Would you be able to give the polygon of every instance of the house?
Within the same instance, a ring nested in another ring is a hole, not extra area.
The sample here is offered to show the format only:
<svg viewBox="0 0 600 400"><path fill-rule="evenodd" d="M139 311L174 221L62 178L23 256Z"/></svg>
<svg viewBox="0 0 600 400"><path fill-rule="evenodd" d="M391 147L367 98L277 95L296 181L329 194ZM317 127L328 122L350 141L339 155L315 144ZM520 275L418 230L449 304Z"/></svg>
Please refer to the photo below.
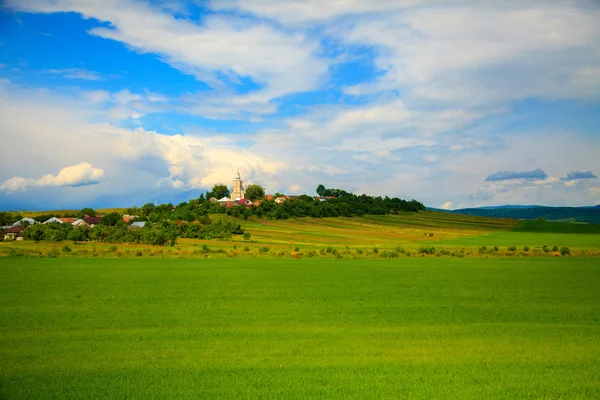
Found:
<svg viewBox="0 0 600 400"><path fill-rule="evenodd" d="M136 221L138 222L134 222L127 228L130 229L140 229L144 227L146 223L145 221Z"/></svg>
<svg viewBox="0 0 600 400"><path fill-rule="evenodd" d="M102 218L102 216L93 216L85 215L84 220L88 225L93 226L98 225L100 222Z"/></svg>
<svg viewBox="0 0 600 400"><path fill-rule="evenodd" d="M72 224L73 222L77 221L77 218L57 218L62 222L60 223L65 223Z"/></svg>
<svg viewBox="0 0 600 400"><path fill-rule="evenodd" d="M78 227L76 228L83 227L89 227L89 224L86 223L84 219L78 219L71 224L74 227Z"/></svg>
<svg viewBox="0 0 600 400"><path fill-rule="evenodd" d="M136 215L130 215L124 214L122 218L124 222L128 223L136 218L140 217Z"/></svg>
<svg viewBox="0 0 600 400"><path fill-rule="evenodd" d="M3 231L2 234L4 238L4 240L17 240L22 239L24 229L22 226L18 225L13 225L13 226Z"/></svg>
<svg viewBox="0 0 600 400"><path fill-rule="evenodd" d="M213 203L218 201L219 200L215 197L212 197L208 200Z"/></svg>
<svg viewBox="0 0 600 400"><path fill-rule="evenodd" d="M25 217L18 221L13 224L12 226L18 225L19 226L23 226L24 223L28 223L30 225L36 224L39 222L29 217Z"/></svg>
<svg viewBox="0 0 600 400"><path fill-rule="evenodd" d="M232 200L226 196L218 200L218 202L226 203L228 202L232 202Z"/></svg>
<svg viewBox="0 0 600 400"><path fill-rule="evenodd" d="M242 205L247 207L251 207L253 204L251 200L249 199L244 198L239 200L235 203L238 205Z"/></svg>
<svg viewBox="0 0 600 400"><path fill-rule="evenodd" d="M263 201L259 200L257 200L252 204L257 207L261 204L261 202Z"/></svg>
<svg viewBox="0 0 600 400"><path fill-rule="evenodd" d="M281 197L277 197L275 200L276 203L281 204L292 197L288 196L279 196Z"/></svg>
<svg viewBox="0 0 600 400"><path fill-rule="evenodd" d="M269 200L269 201L274 199L274 196L270 195L266 195L265 198L265 200Z"/></svg>
<svg viewBox="0 0 600 400"><path fill-rule="evenodd" d="M322 202L327 200L327 198L326 197L318 196L313 197L315 198L315 200Z"/></svg>
<svg viewBox="0 0 600 400"><path fill-rule="evenodd" d="M60 218L54 217L51 218L43 222L43 224L56 223L61 223L62 225L63 221Z"/></svg>

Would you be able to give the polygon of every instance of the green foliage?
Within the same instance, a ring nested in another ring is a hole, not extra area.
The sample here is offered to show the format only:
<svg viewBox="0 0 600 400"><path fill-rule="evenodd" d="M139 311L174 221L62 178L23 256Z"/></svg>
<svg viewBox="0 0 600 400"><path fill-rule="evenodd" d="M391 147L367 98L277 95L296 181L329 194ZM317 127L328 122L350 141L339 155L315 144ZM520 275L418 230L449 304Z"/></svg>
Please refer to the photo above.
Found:
<svg viewBox="0 0 600 400"><path fill-rule="evenodd" d="M109 249L112 252L117 252L118 249L116 245L111 245Z"/></svg>
<svg viewBox="0 0 600 400"><path fill-rule="evenodd" d="M84 208L78 213L77 217L83 219L86 215L89 216L96 216L96 212L94 209L87 207L85 208Z"/></svg>
<svg viewBox="0 0 600 400"><path fill-rule="evenodd" d="M65 253L69 253L73 250L72 249L68 244L64 244L62 247L62 252Z"/></svg>
<svg viewBox="0 0 600 400"><path fill-rule="evenodd" d="M431 255L435 254L436 250L434 246L433 246L423 245L425 246L421 246L418 251L419 254L426 254Z"/></svg>
<svg viewBox="0 0 600 400"><path fill-rule="evenodd" d="M55 258L59 256L59 252L57 248L56 247L52 247L46 254L46 256L51 258Z"/></svg>
<svg viewBox="0 0 600 400"><path fill-rule="evenodd" d="M529 246L525 246L523 249L524 252L529 252L530 249Z"/></svg>
<svg viewBox="0 0 600 400"><path fill-rule="evenodd" d="M478 252L481 254L485 254L489 251L488 250L486 246L482 246L480 247Z"/></svg>
<svg viewBox="0 0 600 400"><path fill-rule="evenodd" d="M249 199L254 201L258 199L263 198L265 195L265 189L261 186L257 184L250 184L252 185L248 185L245 191L245 197Z"/></svg>
<svg viewBox="0 0 600 400"><path fill-rule="evenodd" d="M223 184L215 184L210 192L207 193L206 198L210 199L210 198L214 197L218 199L229 196L230 192L227 186Z"/></svg>
<svg viewBox="0 0 600 400"><path fill-rule="evenodd" d="M244 240L249 241L251 238L251 234L248 232L244 232L243 237Z"/></svg>
<svg viewBox="0 0 600 400"><path fill-rule="evenodd" d="M265 246L261 247L259 249L260 254L261 253L268 253L270 251L269 247Z"/></svg>
<svg viewBox="0 0 600 400"><path fill-rule="evenodd" d="M122 217L120 213L116 212L113 212L108 214L104 215L99 224L99 225L110 226L114 226L120 221L122 221Z"/></svg>
<svg viewBox="0 0 600 400"><path fill-rule="evenodd" d="M553 252L558 252L559 250L559 249L558 245L554 245L552 249Z"/></svg>
<svg viewBox="0 0 600 400"><path fill-rule="evenodd" d="M21 220L23 218L21 214L13 212L0 212L0 226L4 226L11 225L17 221Z"/></svg>
<svg viewBox="0 0 600 400"><path fill-rule="evenodd" d="M427 236L432 237L434 236L434 233L428 233L430 234Z"/></svg>
<svg viewBox="0 0 600 400"><path fill-rule="evenodd" d="M550 248L546 245L543 246L543 251L546 253L550 252Z"/></svg>
<svg viewBox="0 0 600 400"><path fill-rule="evenodd" d="M378 248L376 247L375 248L374 247L372 251L374 254L378 254L379 252Z"/></svg>
<svg viewBox="0 0 600 400"><path fill-rule="evenodd" d="M516 246L509 246L508 249L508 251L513 252L514 252L518 249L517 248Z"/></svg>
<svg viewBox="0 0 600 400"><path fill-rule="evenodd" d="M570 249L569 248L565 246L566 247L561 247L560 252L561 255L563 256L570 255L571 253Z"/></svg>

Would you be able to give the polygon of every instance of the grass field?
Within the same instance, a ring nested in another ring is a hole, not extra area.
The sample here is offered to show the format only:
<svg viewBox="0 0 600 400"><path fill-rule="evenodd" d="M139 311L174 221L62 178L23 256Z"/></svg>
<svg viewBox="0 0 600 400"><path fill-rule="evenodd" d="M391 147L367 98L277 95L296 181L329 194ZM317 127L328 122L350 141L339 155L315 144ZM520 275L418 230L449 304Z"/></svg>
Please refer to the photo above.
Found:
<svg viewBox="0 0 600 400"><path fill-rule="evenodd" d="M73 398L228 398L400 398L423 399L600 399L600 264L596 257L455 259L419 258L387 260L277 259L134 259L74 258L56 259L19 257L0 259L0 398L14 399Z"/></svg>

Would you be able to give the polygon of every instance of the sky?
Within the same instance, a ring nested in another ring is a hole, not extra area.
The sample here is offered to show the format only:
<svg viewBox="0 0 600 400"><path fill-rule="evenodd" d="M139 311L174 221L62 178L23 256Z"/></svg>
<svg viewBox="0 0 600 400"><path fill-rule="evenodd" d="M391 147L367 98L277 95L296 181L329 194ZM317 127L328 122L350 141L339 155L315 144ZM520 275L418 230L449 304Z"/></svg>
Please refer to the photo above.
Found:
<svg viewBox="0 0 600 400"><path fill-rule="evenodd" d="M231 186L238 168L246 184L259 183L270 193L314 194L318 184L360 193L420 200L428 206L450 209L507 204L600 205L600 3L593 0L505 0L501 1L427 0L222 0L196 1L72 0L3 0L0 11L0 210L43 210L91 207L98 208L187 201L221 182Z"/></svg>

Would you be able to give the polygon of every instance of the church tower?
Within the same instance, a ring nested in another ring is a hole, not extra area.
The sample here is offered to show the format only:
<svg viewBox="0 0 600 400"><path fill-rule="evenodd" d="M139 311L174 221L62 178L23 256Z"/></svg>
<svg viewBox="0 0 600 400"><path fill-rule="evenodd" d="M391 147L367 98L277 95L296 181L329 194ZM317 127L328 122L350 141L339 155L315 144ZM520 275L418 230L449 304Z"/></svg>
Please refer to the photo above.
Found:
<svg viewBox="0 0 600 400"><path fill-rule="evenodd" d="M232 193L231 194L231 199L236 200L242 199L245 198L245 192L243 189L242 180L240 176L239 169L234 180L233 189Z"/></svg>

